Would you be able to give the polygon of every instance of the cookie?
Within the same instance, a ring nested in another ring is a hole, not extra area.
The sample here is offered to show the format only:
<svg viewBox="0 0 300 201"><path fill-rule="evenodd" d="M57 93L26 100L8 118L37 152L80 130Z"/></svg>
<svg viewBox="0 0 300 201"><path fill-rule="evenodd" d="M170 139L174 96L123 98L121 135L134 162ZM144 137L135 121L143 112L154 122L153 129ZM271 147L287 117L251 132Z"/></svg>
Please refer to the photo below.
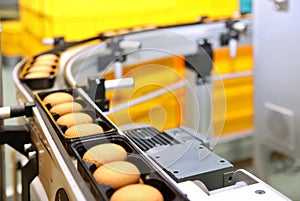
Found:
<svg viewBox="0 0 300 201"><path fill-rule="evenodd" d="M74 125L68 128L65 133L65 137L67 138L71 138L82 137L96 134L100 134L104 132L101 126L97 125L98 124L88 123L84 123L82 124Z"/></svg>
<svg viewBox="0 0 300 201"><path fill-rule="evenodd" d="M127 156L127 153L125 149L121 146L117 144L113 143L107 143L103 144L97 145L91 148L83 155L83 159L84 161L93 163L98 167L99 167L103 164L114 161L122 161L126 160Z"/></svg>
<svg viewBox="0 0 300 201"><path fill-rule="evenodd" d="M98 183L103 184L109 185L114 189L118 189L126 185L139 183L140 176L140 172L137 167L133 164L129 162L125 161L114 161L105 164L96 169L94 173L93 174L94 177Z"/></svg>

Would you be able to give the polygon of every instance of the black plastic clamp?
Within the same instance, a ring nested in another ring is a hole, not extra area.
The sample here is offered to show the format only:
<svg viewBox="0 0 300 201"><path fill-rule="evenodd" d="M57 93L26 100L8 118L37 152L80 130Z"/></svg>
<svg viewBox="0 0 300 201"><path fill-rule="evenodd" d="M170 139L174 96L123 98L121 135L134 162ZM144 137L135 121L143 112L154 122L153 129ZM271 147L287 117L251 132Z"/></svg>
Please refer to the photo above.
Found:
<svg viewBox="0 0 300 201"><path fill-rule="evenodd" d="M211 72L213 67L213 51L211 43L209 43L207 39L202 39L204 40L198 41L198 48L195 54L187 55L185 57L185 66L190 69L194 70L197 74L197 82L195 82L199 85L206 83L210 81Z"/></svg>
<svg viewBox="0 0 300 201"><path fill-rule="evenodd" d="M88 80L88 89L89 95L98 107L103 111L108 111L109 109L109 100L107 99L106 98L105 79L102 77L89 77Z"/></svg>

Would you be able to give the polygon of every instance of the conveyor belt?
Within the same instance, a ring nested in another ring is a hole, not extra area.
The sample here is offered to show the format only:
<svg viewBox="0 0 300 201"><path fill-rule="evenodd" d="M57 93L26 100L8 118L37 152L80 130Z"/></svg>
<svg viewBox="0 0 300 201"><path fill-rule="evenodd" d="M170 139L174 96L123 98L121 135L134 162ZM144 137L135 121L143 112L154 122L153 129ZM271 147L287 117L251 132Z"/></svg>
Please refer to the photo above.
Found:
<svg viewBox="0 0 300 201"><path fill-rule="evenodd" d="M87 185L88 180L78 171L76 157L69 155L47 116L45 109L37 105L33 110L33 117L27 120L31 128L31 137L38 150L38 156L39 178L45 190L49 200L56 200L61 196L67 197L70 200L90 201L97 200L97 196L90 187L91 183ZM156 174L143 174L143 182L159 186L163 184L168 187L164 195L165 201L188 200L186 196L188 191L189 196L198 191L203 192L198 188L192 192L183 188L184 192L178 188L178 183L166 173L168 167L162 167L155 163L153 159L146 155L146 152L156 147L177 147L185 148L181 141L170 135L166 135L151 127L130 130L123 132L117 128L117 135L125 139L132 151L146 163ZM105 115L87 94L83 85L87 80L87 76L97 73L101 74L103 69L99 69L98 62L99 56L105 55L108 51L103 43L102 50L96 50L98 46L94 45L75 51L71 50L65 51L68 45L57 50L63 50L62 57L66 59L59 64L61 68L58 73L52 88L41 90L47 92L71 87L97 111L102 115ZM185 42L175 43L172 41L153 40L161 34L160 30L150 30L151 35L145 30L144 32L125 35L127 39L144 40L146 47L152 47L158 45L166 45L171 49L179 45L174 52L184 54L193 52ZM201 36L208 36L209 32L203 34L203 30L210 30L213 37L218 40L218 34L224 31L224 23L216 23L216 26L204 25L199 24L186 26L184 30L179 27L168 27L178 34L184 34L187 30L191 33L189 39L197 39ZM13 77L17 87L19 102L35 102L34 96L39 90L30 90L26 84L20 81L19 75L22 67L27 60L25 59L15 67ZM77 147L82 147L83 144L90 145L100 141L100 138L94 139L85 139L82 143L78 142ZM103 194L99 200L109 200L112 190L107 194ZM83 75L78 78L76 73L83 69ZM173 173L183 174L174 168ZM200 149L198 144L194 144L195 149ZM221 175L222 179L221 186L229 184L223 184L223 175ZM236 176L232 175L233 181L236 181ZM159 185L155 180L161 178ZM84 61L84 68L81 69L82 61ZM192 156L196 159L199 155L196 154ZM208 194L204 193L204 198L207 198ZM90 171L92 170L88 168L81 168ZM128 62L135 63L134 59ZM111 141L118 142L112 138L111 136ZM146 57L140 57L141 61ZM217 176L213 180L221 178ZM199 196L193 200L199 200ZM83 167L88 164L82 163ZM188 179L195 179L193 176ZM153 41L158 43L153 45ZM91 174L91 172L86 172L86 174ZM231 173L226 176L231 177ZM145 59L151 59L150 56ZM225 163L223 160L219 163ZM204 150L209 153L208 149ZM173 151L169 148L168 151ZM184 170L189 169L184 167ZM186 160L189 159L187 155ZM205 29L199 29L200 27Z"/></svg>

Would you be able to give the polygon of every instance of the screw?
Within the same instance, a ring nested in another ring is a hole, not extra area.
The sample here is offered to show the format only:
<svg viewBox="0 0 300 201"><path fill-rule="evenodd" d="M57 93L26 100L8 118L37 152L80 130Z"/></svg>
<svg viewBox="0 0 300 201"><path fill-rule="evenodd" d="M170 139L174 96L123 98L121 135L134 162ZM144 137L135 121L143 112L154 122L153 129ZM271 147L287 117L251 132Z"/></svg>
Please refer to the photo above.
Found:
<svg viewBox="0 0 300 201"><path fill-rule="evenodd" d="M267 193L263 190L256 190L255 192L256 194L260 194L261 195Z"/></svg>
<svg viewBox="0 0 300 201"><path fill-rule="evenodd" d="M32 151L28 153L28 157L29 159L33 159L36 155L36 151Z"/></svg>
<svg viewBox="0 0 300 201"><path fill-rule="evenodd" d="M24 151L27 152L31 151L32 149L32 144L30 143L26 144L24 144Z"/></svg>

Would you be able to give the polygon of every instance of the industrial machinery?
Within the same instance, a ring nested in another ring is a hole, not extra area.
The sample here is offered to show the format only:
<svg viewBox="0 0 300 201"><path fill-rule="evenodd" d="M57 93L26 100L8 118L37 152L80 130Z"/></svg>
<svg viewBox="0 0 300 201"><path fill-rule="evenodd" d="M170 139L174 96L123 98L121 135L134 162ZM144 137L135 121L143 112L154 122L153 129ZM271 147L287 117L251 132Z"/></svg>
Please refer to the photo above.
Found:
<svg viewBox="0 0 300 201"><path fill-rule="evenodd" d="M276 152L283 154L296 161L299 160L300 152L299 145L300 141L299 134L299 120L297 114L299 111L299 94L293 90L298 87L298 79L297 75L299 72L298 66L300 61L296 55L298 46L293 42L299 40L299 31L298 27L299 23L294 20L298 15L297 9L299 6L299 2L295 1L284 0L271 2L263 1L254 1L255 15L254 20L255 32L254 43L255 65L256 74L254 83L256 88L255 93L255 126L254 144L255 152L255 168L258 175L266 181L268 178L268 166L270 159L271 153ZM281 41L283 34L285 39ZM292 23L284 23L286 22L294 22Z"/></svg>
<svg viewBox="0 0 300 201"><path fill-rule="evenodd" d="M188 104L192 102L200 104L194 115L181 112L182 116L189 115L200 119L190 124L183 121L181 125L172 128L162 129L155 128L151 125L138 122L122 123L124 116L113 116L117 112L129 108L167 93L177 94L173 91L189 85L183 77L178 76L173 83L166 85L148 80L147 82L161 87L151 89L153 91L117 104L108 99L117 100L123 94L131 96L128 92L136 83L136 76L146 76L151 71L161 68L161 65L141 65L144 71L135 74L130 73L126 74L126 65L173 56L178 56L193 68L196 82L202 95L209 96L212 64L211 60L205 55L209 55L216 44L211 45L209 41L219 37L220 33L226 34L228 30L223 22L211 24L197 24L169 27L139 27L139 29L130 29L124 34L103 33L96 37L78 42L65 42L62 37L55 40L56 47L49 51L21 61L14 69L13 78L18 90L17 96L20 106L1 108L1 119L17 116L26 116L24 125L16 127L1 126L1 144L8 144L27 157L28 161L22 168L22 201L30 200L30 195L35 196L37 200L109 200L114 191L113 187L96 182L92 175L95 170L95 165L83 161L82 156L90 148L96 145L111 142L122 146L128 153L127 160L135 164L141 172L142 182L157 188L163 195L164 200L241 200L290 200L245 170L235 170L232 164L211 151L210 134L211 130L210 119L211 111L209 101L199 102L197 96L186 98ZM67 93L73 97L73 101L82 105L82 113L91 117L93 123L101 126L104 131L88 136L79 136L70 139L65 136L68 126L57 123L60 116L50 111L53 105L47 103L44 98L57 92ZM32 66L38 62L38 58L50 54L55 57L51 65L52 71L45 77L29 77ZM30 194L30 186L40 189L38 194ZM113 79L104 78L112 73ZM207 30L214 34L207 35ZM246 19L244 23L249 23Z"/></svg>

